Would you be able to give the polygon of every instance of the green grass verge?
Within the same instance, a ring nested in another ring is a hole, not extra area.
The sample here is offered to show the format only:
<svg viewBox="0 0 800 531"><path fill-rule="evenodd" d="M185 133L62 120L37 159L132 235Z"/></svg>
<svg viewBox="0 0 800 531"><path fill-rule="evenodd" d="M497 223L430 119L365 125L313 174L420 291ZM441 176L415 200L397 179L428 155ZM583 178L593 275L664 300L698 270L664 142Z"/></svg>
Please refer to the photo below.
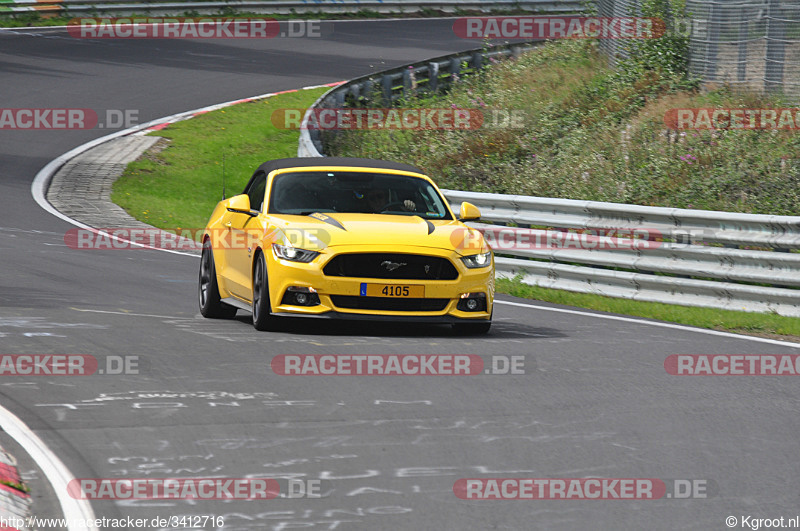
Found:
<svg viewBox="0 0 800 531"><path fill-rule="evenodd" d="M645 302L543 288L524 284L518 280L497 279L497 292L519 297L619 314L655 319L704 328L765 337L774 337L779 336L783 339L800 340L800 319L771 314L753 313Z"/></svg>
<svg viewBox="0 0 800 531"><path fill-rule="evenodd" d="M271 159L296 156L299 131L277 129L272 125L271 116L274 110L284 108L307 108L328 88L321 88L284 94L250 103L243 103L177 123L151 134L171 140L169 146L156 155L149 155L129 165L123 175L114 184L111 199L135 218L163 229L190 228L201 228L205 226L213 209L222 196L222 163L224 154L227 197L240 193L255 170L262 163Z"/></svg>

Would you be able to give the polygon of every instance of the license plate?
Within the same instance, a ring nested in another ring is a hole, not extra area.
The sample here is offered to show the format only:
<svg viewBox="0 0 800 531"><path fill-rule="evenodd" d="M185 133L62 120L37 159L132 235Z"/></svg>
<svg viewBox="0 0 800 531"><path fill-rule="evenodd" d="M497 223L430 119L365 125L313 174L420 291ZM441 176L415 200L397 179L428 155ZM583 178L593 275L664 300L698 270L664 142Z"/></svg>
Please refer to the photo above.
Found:
<svg viewBox="0 0 800 531"><path fill-rule="evenodd" d="M378 297L401 298L424 298L424 285L409 285L385 284L361 283L360 296Z"/></svg>

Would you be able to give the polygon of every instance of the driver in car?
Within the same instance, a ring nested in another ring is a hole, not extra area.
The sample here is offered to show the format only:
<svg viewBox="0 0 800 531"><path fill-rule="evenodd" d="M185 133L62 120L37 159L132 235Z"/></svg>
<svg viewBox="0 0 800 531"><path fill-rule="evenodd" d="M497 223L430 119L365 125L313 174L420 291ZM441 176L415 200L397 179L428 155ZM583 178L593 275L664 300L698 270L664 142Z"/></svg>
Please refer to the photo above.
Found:
<svg viewBox="0 0 800 531"><path fill-rule="evenodd" d="M400 206L402 210L409 212L416 211L416 203L410 199L407 199L403 201L392 201L390 190L385 188L371 188L366 194L367 205L371 212L380 213L387 209L385 207L395 205Z"/></svg>

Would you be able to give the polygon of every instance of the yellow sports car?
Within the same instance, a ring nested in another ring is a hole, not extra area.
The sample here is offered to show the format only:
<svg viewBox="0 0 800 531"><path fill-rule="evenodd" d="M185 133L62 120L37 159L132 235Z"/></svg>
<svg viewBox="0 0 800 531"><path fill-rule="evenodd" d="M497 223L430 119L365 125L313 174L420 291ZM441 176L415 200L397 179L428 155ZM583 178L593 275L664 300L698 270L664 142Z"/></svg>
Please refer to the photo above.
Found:
<svg viewBox="0 0 800 531"><path fill-rule="evenodd" d="M296 316L448 323L461 333L486 333L491 325L494 289L494 258L480 232L461 223L481 217L477 207L465 202L461 206L459 218L455 217L436 185L421 170L405 164L359 158L295 158L270 161L259 166L242 193L218 203L204 232L199 282L199 302L203 317L231 319L239 308L253 313L253 324L257 330L274 330L280 316Z"/></svg>

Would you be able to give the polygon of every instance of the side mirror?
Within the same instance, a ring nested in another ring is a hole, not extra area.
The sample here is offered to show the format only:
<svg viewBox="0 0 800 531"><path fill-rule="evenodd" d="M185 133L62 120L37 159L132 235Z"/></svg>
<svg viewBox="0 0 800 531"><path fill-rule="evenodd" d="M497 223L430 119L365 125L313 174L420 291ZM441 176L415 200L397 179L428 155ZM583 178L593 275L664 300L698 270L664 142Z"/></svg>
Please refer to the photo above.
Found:
<svg viewBox="0 0 800 531"><path fill-rule="evenodd" d="M245 214L252 215L250 204L249 196L245 194L241 194L232 197L227 200L227 210L231 212L243 213Z"/></svg>
<svg viewBox="0 0 800 531"><path fill-rule="evenodd" d="M481 214L478 208L472 204L468 202L462 202L460 209L459 219L462 221L468 221L477 220L481 218Z"/></svg>

